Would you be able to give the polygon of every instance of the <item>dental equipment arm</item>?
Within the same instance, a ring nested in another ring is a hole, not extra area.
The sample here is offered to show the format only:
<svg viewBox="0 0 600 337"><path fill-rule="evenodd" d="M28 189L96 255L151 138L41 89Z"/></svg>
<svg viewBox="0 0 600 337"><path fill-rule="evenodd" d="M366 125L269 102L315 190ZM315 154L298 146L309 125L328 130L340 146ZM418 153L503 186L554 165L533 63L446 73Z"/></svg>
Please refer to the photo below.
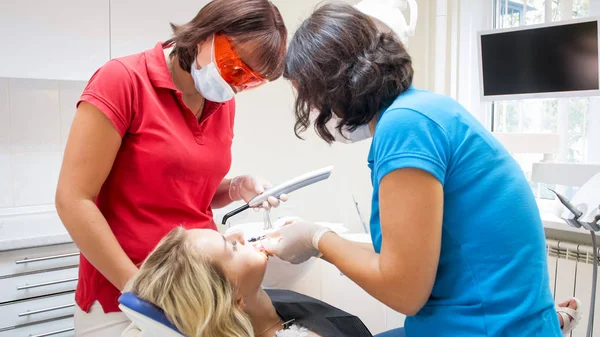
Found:
<svg viewBox="0 0 600 337"><path fill-rule="evenodd" d="M576 228L582 227L590 231L596 232L600 232L600 225L598 222L598 216L600 216L600 173L598 173L585 183L578 191L571 201L569 201L564 197L553 191L558 197L561 202L567 209L562 213L561 218L566 221L569 226Z"/></svg>
<svg viewBox="0 0 600 337"><path fill-rule="evenodd" d="M278 198L283 195L286 195L292 192L329 178L333 169L333 166L329 166L294 178L274 187L268 189L255 197L242 206L228 213L223 217L222 224L225 225L229 218L250 208L259 207L271 197Z"/></svg>
<svg viewBox="0 0 600 337"><path fill-rule="evenodd" d="M595 310L595 304L598 268L598 249L595 232L600 231L600 173L598 173L582 186L571 201L553 190L550 189L558 198L567 210L560 216L566 221L568 225L577 228L584 228L590 231L592 238L593 254L592 295L590 301L590 308L588 325L587 330L587 337L591 337L593 333Z"/></svg>

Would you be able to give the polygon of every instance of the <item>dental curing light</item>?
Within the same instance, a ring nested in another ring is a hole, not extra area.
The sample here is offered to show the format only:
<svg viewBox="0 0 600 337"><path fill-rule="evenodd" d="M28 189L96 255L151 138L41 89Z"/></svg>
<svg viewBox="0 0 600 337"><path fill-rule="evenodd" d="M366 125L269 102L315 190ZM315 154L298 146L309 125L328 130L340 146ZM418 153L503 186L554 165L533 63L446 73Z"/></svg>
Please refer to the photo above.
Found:
<svg viewBox="0 0 600 337"><path fill-rule="evenodd" d="M310 172L287 181L281 184L271 188L262 193L251 200L246 204L226 214L223 218L222 225L225 225L230 218L250 208L260 207L270 197L278 198L284 194L288 194L292 192L329 178L333 170L333 166L329 166L321 169Z"/></svg>

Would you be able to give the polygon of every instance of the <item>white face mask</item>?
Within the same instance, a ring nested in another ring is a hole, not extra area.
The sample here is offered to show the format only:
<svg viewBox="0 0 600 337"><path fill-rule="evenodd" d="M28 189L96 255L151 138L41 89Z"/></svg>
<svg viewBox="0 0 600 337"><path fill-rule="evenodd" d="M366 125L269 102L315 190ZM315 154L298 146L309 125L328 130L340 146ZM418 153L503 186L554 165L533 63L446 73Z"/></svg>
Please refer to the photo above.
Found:
<svg viewBox="0 0 600 337"><path fill-rule="evenodd" d="M231 87L222 77L214 61L214 34L213 37L213 43L211 55L211 63L208 64L200 69L196 69L196 61L192 64L190 72L193 78L195 85L197 91L206 99L213 102L221 103L229 101L234 97L235 93Z"/></svg>
<svg viewBox="0 0 600 337"><path fill-rule="evenodd" d="M361 125L357 127L354 131L349 131L347 127L345 126L342 127L342 132L338 131L337 126L340 120L336 115L332 115L332 118L326 123L326 127L329 132L334 136L335 141L348 144L355 143L371 138L373 136L371 132L370 128L368 124Z"/></svg>

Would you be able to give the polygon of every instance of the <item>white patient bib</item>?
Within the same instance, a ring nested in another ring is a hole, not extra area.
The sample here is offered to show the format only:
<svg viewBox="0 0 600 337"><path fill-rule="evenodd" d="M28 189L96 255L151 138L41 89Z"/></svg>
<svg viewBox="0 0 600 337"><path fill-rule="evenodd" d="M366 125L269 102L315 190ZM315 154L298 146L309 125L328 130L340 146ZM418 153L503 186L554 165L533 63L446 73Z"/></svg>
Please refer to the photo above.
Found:
<svg viewBox="0 0 600 337"><path fill-rule="evenodd" d="M309 332L306 328L298 326L299 325L293 325L289 328L284 330L281 330L276 333L276 337L307 337L309 336Z"/></svg>

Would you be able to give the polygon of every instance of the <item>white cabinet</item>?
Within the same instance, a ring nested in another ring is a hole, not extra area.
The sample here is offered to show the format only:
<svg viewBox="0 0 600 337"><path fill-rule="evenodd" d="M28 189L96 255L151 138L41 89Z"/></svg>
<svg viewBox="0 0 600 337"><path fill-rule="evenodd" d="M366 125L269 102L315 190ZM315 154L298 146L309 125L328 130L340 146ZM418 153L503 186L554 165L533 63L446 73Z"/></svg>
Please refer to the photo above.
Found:
<svg viewBox="0 0 600 337"><path fill-rule="evenodd" d="M15 329L0 330L0 337L50 337L48 336L57 337L74 337L73 317L61 319L52 320L42 324L29 325L16 327Z"/></svg>
<svg viewBox="0 0 600 337"><path fill-rule="evenodd" d="M0 279L4 279L16 277L15 275L38 274L45 271L56 269L67 269L79 265L79 252L75 244L71 243L67 244L62 244L0 252Z"/></svg>
<svg viewBox="0 0 600 337"><path fill-rule="evenodd" d="M69 292L68 293L45 297L24 301L19 301L6 305L0 305L0 329L8 327L22 326L55 319L58 317L63 317L73 315L75 304L75 292Z"/></svg>
<svg viewBox="0 0 600 337"><path fill-rule="evenodd" d="M73 243L63 244L7 251L0 251L0 337L44 337L48 336L65 337L74 337L73 326L73 319L75 304L74 299L78 273L78 249Z"/></svg>
<svg viewBox="0 0 600 337"><path fill-rule="evenodd" d="M210 0L180 0L175 3L161 0L112 0L110 9L111 15L111 57L113 58L141 52L154 47L157 42L169 39L173 34L169 23L181 24L186 23L193 19L199 11Z"/></svg>
<svg viewBox="0 0 600 337"><path fill-rule="evenodd" d="M95 70L109 59L109 0L55 0L51 1L29 0L18 1L0 1L0 40L4 41L0 58L0 77L78 80L88 80Z"/></svg>

